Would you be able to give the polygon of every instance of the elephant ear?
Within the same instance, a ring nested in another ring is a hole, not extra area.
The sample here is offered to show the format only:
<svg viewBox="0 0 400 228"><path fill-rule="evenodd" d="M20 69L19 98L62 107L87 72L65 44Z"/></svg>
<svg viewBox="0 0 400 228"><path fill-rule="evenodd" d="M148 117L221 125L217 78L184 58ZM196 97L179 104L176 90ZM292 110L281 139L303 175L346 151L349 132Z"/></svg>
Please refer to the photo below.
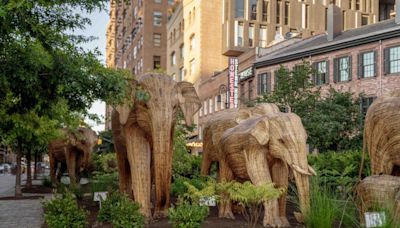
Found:
<svg viewBox="0 0 400 228"><path fill-rule="evenodd" d="M193 116L201 107L201 102L195 89L192 83L184 81L181 81L176 84L177 93L179 104L180 107L184 115L186 124L191 125L193 121Z"/></svg>
<svg viewBox="0 0 400 228"><path fill-rule="evenodd" d="M261 117L251 118L243 121L238 125L225 131L222 137L224 139L229 138L233 139L232 143L244 144L248 143L250 138L254 138L259 145L263 146L268 144L270 136L269 133L269 123L267 117Z"/></svg>
<svg viewBox="0 0 400 228"><path fill-rule="evenodd" d="M255 125L251 128L251 135L257 140L260 145L266 145L269 141L270 136L269 133L269 123L267 118L265 117L259 117L261 118L257 118L256 121Z"/></svg>

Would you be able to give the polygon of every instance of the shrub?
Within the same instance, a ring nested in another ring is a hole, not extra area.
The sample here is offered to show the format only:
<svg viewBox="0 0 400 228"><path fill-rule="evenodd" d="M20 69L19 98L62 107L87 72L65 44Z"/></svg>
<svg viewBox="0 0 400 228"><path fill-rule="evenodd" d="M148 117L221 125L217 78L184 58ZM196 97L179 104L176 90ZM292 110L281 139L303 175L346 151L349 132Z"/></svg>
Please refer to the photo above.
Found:
<svg viewBox="0 0 400 228"><path fill-rule="evenodd" d="M309 155L308 158L309 164L315 169L319 176L318 180L321 186L324 186L332 190L341 194L343 200L346 198L348 194L352 193L353 187L359 180L359 172L362 154L360 151L346 151L342 152L328 152L316 155ZM363 172L363 176L369 176L370 172L369 168L364 168ZM365 167L370 167L367 158Z"/></svg>
<svg viewBox="0 0 400 228"><path fill-rule="evenodd" d="M86 227L86 222L87 212L83 210L78 208L78 204L71 193L67 191L64 195L58 196L54 199L50 201L43 202L43 206L45 210L44 217L48 227L53 228L63 228L68 227L75 228Z"/></svg>
<svg viewBox="0 0 400 228"><path fill-rule="evenodd" d="M98 219L100 221L109 221L113 227L120 228L137 228L144 227L144 219L143 215L139 212L140 205L131 201L128 197L117 192L113 192L108 195L107 199L102 202L102 206L99 212Z"/></svg>
<svg viewBox="0 0 400 228"><path fill-rule="evenodd" d="M108 192L113 191L118 189L118 173L116 172L112 172L114 173L99 173L94 176L93 177L91 183L91 191L93 192L110 191Z"/></svg>
<svg viewBox="0 0 400 228"><path fill-rule="evenodd" d="M47 178L43 179L42 184L44 187L52 187L52 183L49 177L45 177Z"/></svg>
<svg viewBox="0 0 400 228"><path fill-rule="evenodd" d="M197 204L192 204L186 201L180 201L176 206L169 209L169 213L168 216L169 220L173 225L174 228L200 228L201 224L208 215L209 211L208 207L204 206L200 206Z"/></svg>
<svg viewBox="0 0 400 228"><path fill-rule="evenodd" d="M198 189L202 189L203 187L207 185L207 181L210 179L208 177L198 176L196 176L191 179L190 179L186 177L179 176L175 178L174 181L171 186L171 191L172 195L177 197L179 196L183 196L188 192L188 188L186 184L184 183L186 182L191 185L192 185Z"/></svg>
<svg viewBox="0 0 400 228"><path fill-rule="evenodd" d="M103 154L94 153L92 157L92 163L94 164L95 168L98 173L111 173L116 172L118 168L117 164L116 155L115 153L101 153Z"/></svg>

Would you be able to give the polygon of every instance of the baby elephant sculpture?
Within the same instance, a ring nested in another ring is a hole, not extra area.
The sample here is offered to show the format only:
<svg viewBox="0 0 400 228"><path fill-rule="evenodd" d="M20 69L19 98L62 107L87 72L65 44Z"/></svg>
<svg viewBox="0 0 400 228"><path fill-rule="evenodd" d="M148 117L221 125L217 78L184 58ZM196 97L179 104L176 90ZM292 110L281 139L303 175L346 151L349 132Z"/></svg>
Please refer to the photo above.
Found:
<svg viewBox="0 0 400 228"><path fill-rule="evenodd" d="M377 98L368 109L365 120L363 150L363 162L364 160L365 153L367 148L371 162L371 174L373 175L386 174L400 176L400 90L391 94ZM364 166L362 161L360 172L361 177L361 170Z"/></svg>
<svg viewBox="0 0 400 228"><path fill-rule="evenodd" d="M91 154L94 148L98 141L97 133L88 128L79 127L77 130L70 132L66 129L61 129L65 135L65 137L49 142L48 149L50 164L50 174L52 183L55 184L59 181L64 170L67 168L69 175L71 184L77 184L80 178L79 179L80 170L81 168L85 169L89 167L91 158ZM59 164L59 162L61 166L57 174L56 173Z"/></svg>
<svg viewBox="0 0 400 228"><path fill-rule="evenodd" d="M273 182L278 186L283 187L288 187L289 171L293 172L298 192L300 204L300 209L304 213L308 210L309 204L309 176L316 173L308 164L307 160L306 143L307 135L299 117L292 113L282 113L270 108L266 115L254 115L247 119L240 121L236 126L228 128L224 131L219 140L219 148L215 150L207 150L209 147L205 145L204 158L208 159L211 157L219 163L219 171L220 179L226 181L230 181L236 178L243 180L251 180L254 185ZM286 216L286 196L284 195L278 201L274 200L264 203L265 211L263 222L264 226L284 227L289 226ZM231 217L230 205L226 206L222 205L220 216ZM213 131L214 128L210 125L207 131ZM205 131L205 140L210 132ZM203 174L208 173L203 168ZM202 160L206 164L210 161ZM216 137L212 140L218 140Z"/></svg>
<svg viewBox="0 0 400 228"><path fill-rule="evenodd" d="M400 177L388 175L376 175L367 177L360 182L357 186L357 194L359 198L360 204L360 221L365 222L364 213L369 211L384 210L389 210L392 214L392 218L398 220L400 215Z"/></svg>
<svg viewBox="0 0 400 228"><path fill-rule="evenodd" d="M190 126L194 114L200 109L201 103L192 84L188 82L175 82L170 76L162 74L145 74L132 81L133 92L130 102L116 108L112 114L112 128L117 156L119 175L119 183L120 191L132 194L135 201L141 204L141 212L150 220L152 216L151 209L151 191L153 182L155 189L155 194L154 217L161 217L165 216L170 205L170 189L172 170L172 154L174 129L176 116L179 108L182 111L186 122ZM135 90L139 86L150 95L150 99L146 101L136 99Z"/></svg>

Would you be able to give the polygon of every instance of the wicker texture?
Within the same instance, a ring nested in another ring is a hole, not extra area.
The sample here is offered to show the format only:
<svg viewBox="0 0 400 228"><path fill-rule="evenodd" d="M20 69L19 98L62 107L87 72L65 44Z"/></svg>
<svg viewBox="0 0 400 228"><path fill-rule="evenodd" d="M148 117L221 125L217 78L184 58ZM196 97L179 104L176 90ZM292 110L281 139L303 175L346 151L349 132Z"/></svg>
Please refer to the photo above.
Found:
<svg viewBox="0 0 400 228"><path fill-rule="evenodd" d="M173 134L175 123L176 114L179 107L182 111L187 125L192 123L194 113L200 109L201 103L192 84L187 82L175 82L170 76L162 74L146 74L138 77L137 81L132 81L133 91L138 87L149 93L150 97L149 101L136 100L135 92L132 93L132 99L125 104L115 108L112 114L112 129L115 141L115 147L117 154L119 177L119 186L121 191L133 196L136 201L141 204L141 211L149 220L153 217L165 217L170 204L170 189L172 170L172 158ZM151 199L154 198L154 214L152 215L151 210L152 206ZM151 197L152 187L154 183L155 196Z"/></svg>
<svg viewBox="0 0 400 228"><path fill-rule="evenodd" d="M398 217L400 214L400 177L388 175L374 175L364 178L357 186L357 194L359 198L360 202L360 211L361 221L364 222L364 213L370 211L375 211L381 209L388 210L393 213L392 216Z"/></svg>
<svg viewBox="0 0 400 228"><path fill-rule="evenodd" d="M97 145L98 138L96 132L88 128L81 127L76 130L71 132L66 129L62 129L65 137L55 140L51 141L48 145L48 150L50 165L50 174L52 183L55 184L58 182L65 168L68 170L71 184L77 184L77 181L79 181L79 174L81 168L87 168L89 165L91 157L91 154L95 145ZM58 173L56 173L58 164L60 162L61 166Z"/></svg>
<svg viewBox="0 0 400 228"><path fill-rule="evenodd" d="M289 168L293 171L299 196L302 213L309 209L309 176L316 173L307 163L306 141L307 135L299 117L292 113L280 113L273 103L249 109L238 110L235 116L235 110L227 112L224 119L223 114L208 123L205 129L202 174L208 174L209 164L213 161L219 162L219 176L222 181L228 181L238 178L242 180L250 180L255 184L273 182L282 187L288 187ZM286 217L286 195L279 199L265 204L264 225L277 226L284 226L288 225ZM234 218L228 205L221 205L219 215L223 217Z"/></svg>
<svg viewBox="0 0 400 228"><path fill-rule="evenodd" d="M398 175L398 168L400 168L400 91L388 95L377 98L369 108L366 115L364 133L364 147L363 145L364 154L367 149L371 160L371 167L372 175L385 174L394 175Z"/></svg>

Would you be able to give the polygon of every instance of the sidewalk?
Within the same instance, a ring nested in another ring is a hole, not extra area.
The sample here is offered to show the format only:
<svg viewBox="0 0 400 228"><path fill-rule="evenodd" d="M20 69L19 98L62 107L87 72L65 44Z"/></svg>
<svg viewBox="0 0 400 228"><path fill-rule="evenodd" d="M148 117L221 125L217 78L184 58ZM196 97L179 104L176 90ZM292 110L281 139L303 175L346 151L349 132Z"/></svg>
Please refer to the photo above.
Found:
<svg viewBox="0 0 400 228"><path fill-rule="evenodd" d="M40 228L44 222L42 203L41 205L42 199L25 199L21 200L0 200L0 228ZM14 175L0 175L0 197L12 196L14 195L15 177ZM45 199L51 198L51 194L32 194L24 193L23 196L41 195L45 197ZM41 185L41 180L33 180L33 185ZM25 184L26 180L25 174L22 179L22 183Z"/></svg>

